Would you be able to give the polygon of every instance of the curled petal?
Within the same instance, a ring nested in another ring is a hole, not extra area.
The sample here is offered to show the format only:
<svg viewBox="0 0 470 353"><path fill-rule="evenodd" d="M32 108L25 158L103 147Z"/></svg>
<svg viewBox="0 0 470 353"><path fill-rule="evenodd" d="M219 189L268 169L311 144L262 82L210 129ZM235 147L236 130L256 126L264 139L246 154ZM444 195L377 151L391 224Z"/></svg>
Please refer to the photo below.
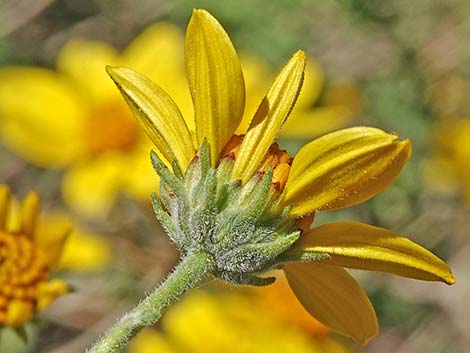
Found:
<svg viewBox="0 0 470 353"><path fill-rule="evenodd" d="M260 163L271 145L283 124L289 115L296 101L302 86L306 61L305 53L302 51L297 51L289 61L280 73L271 87L269 91L262 101L252 121L240 147L239 154L235 162L233 173L234 178L247 182L258 168Z"/></svg>
<svg viewBox="0 0 470 353"><path fill-rule="evenodd" d="M305 232L290 251L294 252L310 252L329 255L322 260L326 264L359 269L392 273L401 276L430 281L441 281L452 285L455 280L447 264L429 251L408 239L385 229L357 222L338 222L323 225Z"/></svg>
<svg viewBox="0 0 470 353"><path fill-rule="evenodd" d="M365 344L378 333L378 324L374 309L364 290L353 277L348 274L343 268L316 263L297 263L285 265L284 268L290 287L307 311L318 320L340 334L351 337L360 344Z"/></svg>
<svg viewBox="0 0 470 353"><path fill-rule="evenodd" d="M186 66L191 95L194 103L195 121L198 145L202 144L205 138L210 143L212 164L215 165L221 150L237 128L241 121L245 103L245 85L238 57L229 37L217 20L205 10L194 10L186 32L185 50Z"/></svg>
<svg viewBox="0 0 470 353"><path fill-rule="evenodd" d="M310 213L316 210L336 209L353 205L360 203L380 193L394 181L409 158L411 151L411 141L398 141L396 136L375 128L365 127L357 127L338 131L325 135L304 146L295 156L283 198L283 204L294 206L291 213L293 217Z"/></svg>
<svg viewBox="0 0 470 353"><path fill-rule="evenodd" d="M191 135L187 126L177 106L168 94L162 89L150 80L138 73L128 68L122 67L115 68L107 67L107 71L121 92L132 111L143 127L149 137L167 161L170 162L176 160L182 169L185 169L190 160L194 157L195 153L192 143Z"/></svg>

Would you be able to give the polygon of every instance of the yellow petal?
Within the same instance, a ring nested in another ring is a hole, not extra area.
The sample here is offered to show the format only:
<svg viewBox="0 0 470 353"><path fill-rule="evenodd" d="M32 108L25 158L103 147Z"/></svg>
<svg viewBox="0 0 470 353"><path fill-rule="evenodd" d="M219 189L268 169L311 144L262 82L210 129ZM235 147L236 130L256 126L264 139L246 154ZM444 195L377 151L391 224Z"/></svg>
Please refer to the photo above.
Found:
<svg viewBox="0 0 470 353"><path fill-rule="evenodd" d="M287 205L293 205L292 216L297 216L310 213L316 210L335 209L360 203L380 193L394 181L409 158L411 151L411 141L397 141L396 135L388 134L378 129L367 127L357 127L338 131L325 135L302 147L294 159L283 197L283 203Z"/></svg>
<svg viewBox="0 0 470 353"><path fill-rule="evenodd" d="M48 70L36 68L21 67L0 68L0 109L1 123L0 136L3 142L16 153L33 164L45 167L58 167L66 165L73 161L84 152L84 144L82 143L83 123L86 113L87 106L84 106L80 96L63 76Z"/></svg>
<svg viewBox="0 0 470 353"><path fill-rule="evenodd" d="M212 164L215 165L220 152L241 122L245 103L245 90L244 81L239 61L235 50L227 34L214 17L204 10L194 10L186 31L185 51L186 67L191 94L194 104L197 139L200 145L206 138L210 145Z"/></svg>
<svg viewBox="0 0 470 353"><path fill-rule="evenodd" d="M306 60L305 55L303 51L298 51L289 61L278 76L260 105L253 119L241 145L234 166L232 177L236 179L240 179L244 182L248 181L257 169L259 165L291 111L296 101L302 85Z"/></svg>
<svg viewBox="0 0 470 353"><path fill-rule="evenodd" d="M168 162L175 160L179 163L180 167L184 170L189 162L195 155L190 132L178 108L169 95L158 86L147 78L132 70L124 67L115 68L107 67L107 71L121 92L132 111L143 127L149 137Z"/></svg>
<svg viewBox="0 0 470 353"><path fill-rule="evenodd" d="M33 314L33 303L16 299L11 301L8 305L6 313L5 322L6 325L16 327L22 326L25 323L30 320Z"/></svg>
<svg viewBox="0 0 470 353"><path fill-rule="evenodd" d="M57 67L59 71L71 78L83 96L96 103L101 103L118 96L104 69L106 65L118 65L118 52L109 44L102 42L89 40L81 38L75 38L66 43L59 54L57 61Z"/></svg>
<svg viewBox="0 0 470 353"><path fill-rule="evenodd" d="M303 234L301 238L297 241L291 251L309 251L330 254L330 259L321 260L327 264L352 268L392 273L398 275L417 279L433 281L442 281L452 285L455 280L448 265L429 251L408 239L385 229L357 222L349 222L345 221L318 226Z"/></svg>
<svg viewBox="0 0 470 353"><path fill-rule="evenodd" d="M22 203L21 208L21 232L26 235L32 236L34 233L40 209L40 199L38 194L34 191L29 191Z"/></svg>
<svg viewBox="0 0 470 353"><path fill-rule="evenodd" d="M363 288L343 268L316 263L299 263L289 264L284 267L288 281L295 294L308 312L321 322L340 334L351 337L360 344L365 344L378 333L378 322L373 308Z"/></svg>
<svg viewBox="0 0 470 353"><path fill-rule="evenodd" d="M8 186L4 184L0 184L0 231L5 229L7 223L10 205L10 199L11 195L10 190Z"/></svg>
<svg viewBox="0 0 470 353"><path fill-rule="evenodd" d="M47 282L41 282L38 286L37 292L38 297L37 304L37 310L41 311L45 310L50 304L60 296L66 294L69 289L68 284L58 279L54 279Z"/></svg>
<svg viewBox="0 0 470 353"><path fill-rule="evenodd" d="M41 219L38 225L37 230L34 235L34 240L38 248L42 250L46 262L50 268L56 267L61 258L62 252L72 228L70 220L67 216L56 214L48 214L47 217Z"/></svg>

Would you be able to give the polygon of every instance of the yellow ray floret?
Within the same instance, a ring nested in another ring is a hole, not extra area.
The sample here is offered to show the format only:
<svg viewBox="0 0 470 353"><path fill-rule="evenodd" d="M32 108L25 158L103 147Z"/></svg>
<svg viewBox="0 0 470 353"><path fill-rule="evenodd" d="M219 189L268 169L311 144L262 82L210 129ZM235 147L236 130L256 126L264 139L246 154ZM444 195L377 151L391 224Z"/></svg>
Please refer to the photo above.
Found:
<svg viewBox="0 0 470 353"><path fill-rule="evenodd" d="M308 251L322 253L330 255L323 262L330 265L391 273L406 277L431 281L443 281L449 284L454 284L455 280L447 264L429 251L408 239L385 229L357 222L348 222L344 221L320 226L312 229L303 234L293 247L292 251Z"/></svg>
<svg viewBox="0 0 470 353"><path fill-rule="evenodd" d="M316 318L337 332L353 338L363 345L378 333L378 324L374 309L364 290L353 277L348 274L344 269L328 265L313 263L298 263L286 265L284 269L291 288L307 310Z"/></svg>
<svg viewBox="0 0 470 353"><path fill-rule="evenodd" d="M275 143L275 138L294 106L303 83L306 64L305 52L295 53L274 81L250 123L241 120L245 98L243 78L235 51L227 35L219 23L205 10L195 10L188 26L185 49L187 73L195 110L196 145L192 145L192 136L176 106L159 87L130 69L116 68L108 70L132 110L154 142L159 154L169 163L177 162L182 169L170 172L154 153L153 162L164 186L152 200L157 216L173 240L184 250L202 249L213 258L216 267L215 274L231 282L265 285L274 279L256 277L259 273L277 264L284 269L291 288L307 310L320 321L334 330L364 344L378 333L377 319L366 293L342 267L388 272L402 276L451 284L455 282L449 267L432 253L403 237L384 229L355 222L333 223L310 229L316 212L350 206L363 202L385 190L396 179L410 157L411 144L408 140L400 141L397 136L372 127L356 127L327 134L305 145L293 159Z"/></svg>
<svg viewBox="0 0 470 353"><path fill-rule="evenodd" d="M242 120L245 102L245 85L239 61L235 50L228 36L217 20L204 10L195 10L188 25L185 44L185 52L186 66L190 90L194 105L195 120L198 145L206 139L210 142L212 163L215 167L220 152L225 144L233 134Z"/></svg>
<svg viewBox="0 0 470 353"><path fill-rule="evenodd" d="M294 205L292 214L297 216L318 210L333 209L354 205L363 202L381 192L394 181L409 158L411 150L411 141L398 141L396 135L388 134L378 129L367 127L357 127L338 131L323 136L304 146L295 156L291 171L286 186L283 203Z"/></svg>
<svg viewBox="0 0 470 353"><path fill-rule="evenodd" d="M171 98L165 91L148 79L132 70L125 68L112 68L108 67L107 71L121 91L126 101L134 114L142 124L149 137L167 161L177 160L181 168L185 168L190 160L196 152L192 146L192 139L188 128L177 106Z"/></svg>
<svg viewBox="0 0 470 353"><path fill-rule="evenodd" d="M239 151L239 155L234 165L233 174L234 179L241 179L245 184L258 168L260 163L270 147L283 124L289 115L296 101L302 85L306 60L304 51L299 51L293 56L280 73L271 87L269 91L262 101L251 123Z"/></svg>

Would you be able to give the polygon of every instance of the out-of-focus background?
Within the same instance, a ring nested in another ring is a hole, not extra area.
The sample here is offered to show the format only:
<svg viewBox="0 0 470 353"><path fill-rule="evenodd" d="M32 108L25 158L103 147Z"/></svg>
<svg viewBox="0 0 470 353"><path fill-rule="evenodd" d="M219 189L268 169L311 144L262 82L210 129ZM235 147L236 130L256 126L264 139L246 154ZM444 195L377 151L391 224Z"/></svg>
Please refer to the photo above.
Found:
<svg viewBox="0 0 470 353"><path fill-rule="evenodd" d="M280 279L277 285L264 291L232 286L209 280L165 314L159 325L142 333L127 350L132 353L173 352L353 352L387 353L438 352L466 352L470 343L470 273L470 43L470 1L462 0L375 1L371 0L244 0L232 1L210 0L0 0L0 181L9 185L20 198L32 187L40 192L46 217L70 217L76 225L56 275L73 284L74 292L57 300L29 330L31 352L70 353L81 351L169 272L179 256L153 217L148 198L156 183L147 158L151 147L104 72L104 65L126 65L146 74L173 95L185 114L192 114L183 65L183 42L185 26L194 7L208 9L224 25L240 54L248 89L247 113L253 113L275 74L294 51L302 47L310 56L304 92L279 142L292 153L310 139L338 128L360 125L375 126L413 140L413 156L396 183L384 193L359 206L317 215L316 224L342 219L361 221L395 230L432 250L450 264L458 282L452 288L440 283L427 283L376 273L355 272L375 305L382 333L364 348L333 334L303 312ZM9 337L11 347L21 346L21 337Z"/></svg>

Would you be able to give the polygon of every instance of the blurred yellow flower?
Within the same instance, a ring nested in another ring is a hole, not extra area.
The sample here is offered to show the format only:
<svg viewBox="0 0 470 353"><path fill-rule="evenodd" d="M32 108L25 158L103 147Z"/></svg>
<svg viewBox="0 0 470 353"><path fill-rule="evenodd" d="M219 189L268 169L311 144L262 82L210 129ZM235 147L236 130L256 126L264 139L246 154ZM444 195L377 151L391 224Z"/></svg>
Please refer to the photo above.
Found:
<svg viewBox="0 0 470 353"><path fill-rule="evenodd" d="M70 229L70 225L62 222L61 226L47 227L39 217L39 196L33 191L29 192L23 201L18 214L13 213L9 187L0 184L0 327L3 325L15 327L21 326L28 322L36 312L44 310L51 302L68 291L67 284L59 279L48 279L49 273L59 262L63 246Z"/></svg>
<svg viewBox="0 0 470 353"><path fill-rule="evenodd" d="M172 96L187 119L188 126L194 131L192 104L186 82L182 51L183 35L178 28L166 23L159 23L150 27L140 35L120 54L107 43L75 38L65 44L58 57L56 71L35 67L7 67L0 69L0 137L4 144L31 163L45 168L66 168L62 187L64 200L76 210L89 215L103 214L111 207L116 196L120 192L139 200L145 200L156 185L155 177L148 162L149 143L104 72L104 65L122 65L132 67L150 78L167 83L162 86ZM348 88L335 95L327 94L325 101L332 106L312 109L312 105L319 95L324 77L318 65L312 59L307 67L308 82L298 104L296 124L286 124L283 135L305 138L343 126L357 111L360 99L355 88ZM271 74L266 63L250 54L243 54L242 59L248 92L245 118L240 131L247 127L261 99Z"/></svg>
<svg viewBox="0 0 470 353"><path fill-rule="evenodd" d="M203 291L195 291L169 310L162 319L162 331L148 329L141 333L129 346L129 353L209 353L213 352L250 353L276 352L283 353L343 353L352 351L334 340L322 331L322 335L316 337L289 324L272 315L270 308L258 306L256 300L238 292L210 294Z"/></svg>
<svg viewBox="0 0 470 353"><path fill-rule="evenodd" d="M456 120L446 119L442 121L436 130L434 148L434 154L425 164L425 176L430 185L436 190L457 192L461 194L467 207L470 207L470 117Z"/></svg>
<svg viewBox="0 0 470 353"><path fill-rule="evenodd" d="M173 58L180 58L182 35L178 29L162 22L149 28L133 41L123 53L119 53L109 44L81 39L73 39L67 43L59 54L56 71L35 67L8 67L0 69L0 104L1 138L7 146L33 164L50 168L67 168L63 181L63 197L74 209L90 215L101 214L110 208L118 192L122 192L139 199L146 198L155 185L155 178L148 162L149 143L146 137L140 133L137 124L120 98L105 73L104 66L109 63L131 65L137 67L151 77L165 78L169 85L165 88L173 93L181 106L191 109L189 96L184 79L183 63Z"/></svg>

